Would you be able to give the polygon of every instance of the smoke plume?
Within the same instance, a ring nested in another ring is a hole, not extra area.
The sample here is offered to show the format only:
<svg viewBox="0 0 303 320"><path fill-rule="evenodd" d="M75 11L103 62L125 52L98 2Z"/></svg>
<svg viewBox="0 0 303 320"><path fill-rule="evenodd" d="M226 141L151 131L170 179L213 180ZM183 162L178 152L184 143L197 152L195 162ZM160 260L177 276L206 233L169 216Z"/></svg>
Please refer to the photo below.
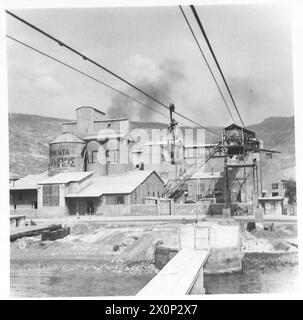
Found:
<svg viewBox="0 0 303 320"><path fill-rule="evenodd" d="M167 105L173 102L173 98L174 86L180 83L184 80L185 76L183 72L183 66L179 61L170 58L163 60L160 64L156 64L150 59L138 55L131 58L128 63L128 68L129 70L127 79L130 79L131 82L154 98ZM126 117L131 120L148 121L154 120L157 116L157 113L121 95L117 94L111 99L111 104L107 112L107 117L114 118ZM130 96L151 107L163 113L169 114L168 110L166 110L161 106L131 87L128 87L121 90Z"/></svg>

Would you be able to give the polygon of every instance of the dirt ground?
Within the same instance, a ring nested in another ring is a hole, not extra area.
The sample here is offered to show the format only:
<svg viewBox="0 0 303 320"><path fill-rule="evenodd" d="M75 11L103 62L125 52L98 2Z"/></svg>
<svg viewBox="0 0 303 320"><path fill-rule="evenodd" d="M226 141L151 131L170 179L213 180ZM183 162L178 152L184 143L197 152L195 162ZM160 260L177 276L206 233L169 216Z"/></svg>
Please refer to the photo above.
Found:
<svg viewBox="0 0 303 320"><path fill-rule="evenodd" d="M78 260L76 267L82 265L80 261L90 261L94 264L101 262L108 267L118 268L126 268L132 266L149 266L153 264L154 254L154 245L158 243L164 243L169 247L177 247L177 232L175 227L143 227L121 228L109 228L96 224L90 224L83 223L71 226L71 234L65 238L54 241L41 241L41 236L23 238L11 243L11 263L18 262L18 264L30 265L39 267L41 265L51 267L52 261L56 266L56 261Z"/></svg>
<svg viewBox="0 0 303 320"><path fill-rule="evenodd" d="M172 248L178 248L178 224L156 226L120 227L122 228L105 227L97 223L79 223L71 226L71 234L63 239L52 241L41 241L41 236L24 238L11 243L11 286L17 296L78 296L131 295L135 294L159 271L154 265L154 246L159 243ZM209 293L214 293L229 287L236 292L243 290L249 292L254 288L255 292L259 290L270 291L273 279L279 280L279 274L297 268L298 261L297 252L297 228L293 225L276 225L265 230L258 228L250 232L242 230L241 234L243 258L243 272L235 276L206 277L206 282L209 287ZM234 286L238 280L242 283L241 287ZM269 283L267 287L263 288L261 283ZM252 287L248 284L246 279L250 279ZM271 280L263 281L267 277ZM259 282L254 284L256 278Z"/></svg>
<svg viewBox="0 0 303 320"><path fill-rule="evenodd" d="M274 224L263 225L267 230L257 227L256 229L249 232L245 230L241 230L242 250L245 253L294 253L298 251L297 230L297 226L294 224L280 224L272 225Z"/></svg>

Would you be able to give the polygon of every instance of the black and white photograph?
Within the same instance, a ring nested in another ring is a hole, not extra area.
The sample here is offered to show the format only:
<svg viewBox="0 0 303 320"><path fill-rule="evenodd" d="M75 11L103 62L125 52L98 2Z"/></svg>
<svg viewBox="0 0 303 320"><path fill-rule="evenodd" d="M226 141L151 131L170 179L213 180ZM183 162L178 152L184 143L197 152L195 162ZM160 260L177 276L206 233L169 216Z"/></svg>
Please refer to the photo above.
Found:
<svg viewBox="0 0 303 320"><path fill-rule="evenodd" d="M11 299L43 298L119 297L141 299L199 298L218 295L280 294L291 295L300 293L299 265L299 236L297 198L298 156L296 145L301 137L295 134L297 122L294 73L294 6L286 2L192 2L140 5L92 5L83 1L81 6L72 5L8 6L3 9L5 29L4 39L7 106L3 111L8 123L3 133L8 139L7 181L4 189L8 229L7 244L9 248L9 294Z"/></svg>

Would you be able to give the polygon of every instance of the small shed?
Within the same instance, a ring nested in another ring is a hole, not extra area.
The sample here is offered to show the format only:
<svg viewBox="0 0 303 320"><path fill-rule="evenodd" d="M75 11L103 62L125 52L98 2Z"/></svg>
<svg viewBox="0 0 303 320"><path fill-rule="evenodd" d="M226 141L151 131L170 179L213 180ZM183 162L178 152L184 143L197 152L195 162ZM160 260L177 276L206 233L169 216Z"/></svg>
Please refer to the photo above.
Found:
<svg viewBox="0 0 303 320"><path fill-rule="evenodd" d="M10 184L10 207L15 210L22 209L37 209L38 205L37 193L38 187L38 183L42 180L48 177L48 170L39 174L28 175L20 179L15 181L14 184Z"/></svg>
<svg viewBox="0 0 303 320"><path fill-rule="evenodd" d="M14 229L16 228L23 227L25 226L26 216L24 215L11 215L10 218L10 229Z"/></svg>
<svg viewBox="0 0 303 320"><path fill-rule="evenodd" d="M73 192L65 195L66 198L69 212L72 215L76 214L78 209L83 205L83 209L85 209L85 203L90 203L91 207L89 212L86 210L78 211L79 214L96 213L100 205L116 205L145 204L145 197L152 196L161 197L164 191L164 182L156 172L151 170L140 170L136 171L131 171L118 175L114 175L93 177L89 185L78 192Z"/></svg>
<svg viewBox="0 0 303 320"><path fill-rule="evenodd" d="M262 197L258 198L258 200L262 207L264 211L264 215L282 215L284 212L284 206L283 201L284 203L284 197L278 196L274 196L276 197Z"/></svg>

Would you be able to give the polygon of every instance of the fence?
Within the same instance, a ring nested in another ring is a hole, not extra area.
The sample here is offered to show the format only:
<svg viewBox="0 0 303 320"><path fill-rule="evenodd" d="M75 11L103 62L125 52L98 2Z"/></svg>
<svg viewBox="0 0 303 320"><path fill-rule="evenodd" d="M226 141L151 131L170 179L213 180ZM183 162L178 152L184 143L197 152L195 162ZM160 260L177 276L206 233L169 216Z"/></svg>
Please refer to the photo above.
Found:
<svg viewBox="0 0 303 320"><path fill-rule="evenodd" d="M161 201L156 204L131 204L101 205L96 211L95 215L108 216L135 216L180 215L197 215L197 217L207 215L222 215L222 211L225 205L220 203L212 203L204 201L198 203L178 204L171 201ZM53 207L55 208L45 208L28 210L11 210L11 214L19 214L24 215L28 218L49 218L62 217L66 216L63 208Z"/></svg>
<svg viewBox="0 0 303 320"><path fill-rule="evenodd" d="M209 203L204 202L197 204L176 204L171 201L161 201L156 204L132 204L110 205L102 205L97 209L96 215L111 216L142 216L175 215L196 215L198 211L198 215L205 215L210 213L210 207ZM216 209L217 213L218 214L222 213L221 210ZM213 211L216 205L212 203L212 209ZM223 206L220 203L220 208Z"/></svg>

